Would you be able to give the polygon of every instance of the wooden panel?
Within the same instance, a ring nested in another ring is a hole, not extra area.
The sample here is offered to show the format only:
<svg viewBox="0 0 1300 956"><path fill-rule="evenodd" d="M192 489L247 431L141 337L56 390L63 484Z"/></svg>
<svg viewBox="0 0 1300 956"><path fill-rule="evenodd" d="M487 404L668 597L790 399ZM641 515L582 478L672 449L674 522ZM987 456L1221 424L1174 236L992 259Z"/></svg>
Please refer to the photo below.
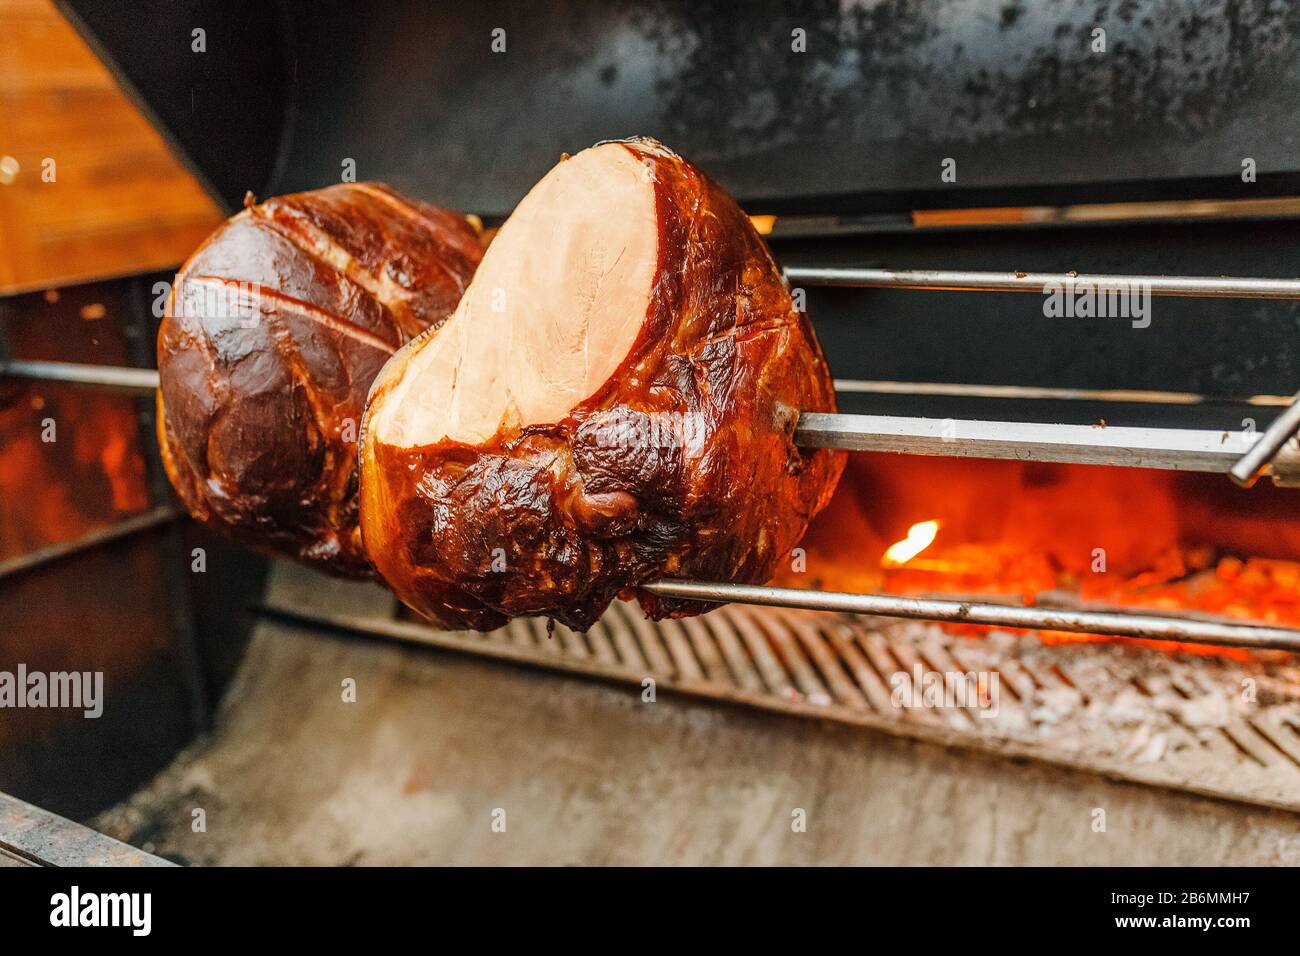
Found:
<svg viewBox="0 0 1300 956"><path fill-rule="evenodd" d="M174 267L185 258L221 219L219 210L93 54L47 0L0 0L0 293L64 284L106 276ZM42 181L43 162L54 159L55 181Z"/></svg>

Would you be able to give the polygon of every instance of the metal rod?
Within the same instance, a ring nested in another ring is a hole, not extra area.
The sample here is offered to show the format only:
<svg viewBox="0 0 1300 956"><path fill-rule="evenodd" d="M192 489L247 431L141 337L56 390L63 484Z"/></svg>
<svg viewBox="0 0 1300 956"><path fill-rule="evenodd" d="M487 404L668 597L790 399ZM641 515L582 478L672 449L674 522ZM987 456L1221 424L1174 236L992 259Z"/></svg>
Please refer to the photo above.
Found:
<svg viewBox="0 0 1300 956"><path fill-rule="evenodd" d="M833 386L840 392L857 393L963 397L1037 399L1191 405L1216 402L1270 406L1287 406L1292 401L1289 396L1261 394L1242 398L1209 396L1195 393L1150 390L1094 389L953 383L937 383L836 379ZM0 364L0 375L33 379L69 382L152 393L158 386L157 370L48 361L12 361Z"/></svg>
<svg viewBox="0 0 1300 956"><path fill-rule="evenodd" d="M715 603L737 603L959 623L1094 634L1266 650L1300 651L1300 630L1142 614L1068 610L874 594L860 594L693 581L663 580L644 585L644 589L661 596Z"/></svg>
<svg viewBox="0 0 1300 956"><path fill-rule="evenodd" d="M159 506L152 509L121 520L115 523L92 531L78 538L49 545L4 561L0 563L0 580L105 544L162 525L181 516L181 510L173 506Z"/></svg>
<svg viewBox="0 0 1300 956"><path fill-rule="evenodd" d="M817 413L804 413L799 419L794 438L800 446L849 450L1121 466L1226 474L1260 437L1260 433L1199 429L1120 427ZM1300 463L1300 452L1285 448L1270 464L1274 473L1294 474Z"/></svg>
<svg viewBox="0 0 1300 956"><path fill-rule="evenodd" d="M1300 429L1300 394L1298 392L1287 409L1272 422L1259 439L1231 468L1229 473L1235 482L1247 487L1254 483L1264 468L1276 458L1286 444Z"/></svg>
<svg viewBox="0 0 1300 956"><path fill-rule="evenodd" d="M1058 387L890 381L880 380L834 379L835 390L847 393L1050 400L1189 405L1207 403L1244 404L1285 408L1293 402L1292 396L1263 394L1241 397L1218 397L1198 393L1155 390L1064 388ZM157 370L48 361L11 361L0 365L0 376L69 382L151 392L159 386Z"/></svg>
<svg viewBox="0 0 1300 956"><path fill-rule="evenodd" d="M842 393L1036 400L1084 401L1144 404L1195 405L1200 404L1250 405L1254 406L1285 407L1292 403L1292 396L1263 394L1242 397L1205 395L1199 393L1156 390L1067 388L1061 387L889 381L882 380L834 379L834 389Z"/></svg>
<svg viewBox="0 0 1300 956"><path fill-rule="evenodd" d="M34 866L74 867L175 866L171 862L114 839L73 821L49 812L4 793L0 793L0 857L7 853L10 859Z"/></svg>
<svg viewBox="0 0 1300 956"><path fill-rule="evenodd" d="M0 376L94 385L140 392L154 392L158 387L159 379L158 372L152 369L47 361L9 360L0 365Z"/></svg>
<svg viewBox="0 0 1300 956"><path fill-rule="evenodd" d="M1274 440L1277 422L1264 432L1096 426L815 413L801 415L795 437L799 445L850 450L1139 467L1228 474L1264 437ZM973 386L837 380L846 391L877 391L884 393L983 395L991 397L1069 397L1119 401L1140 398L1170 403L1190 403L1203 397L1178 393L1110 393L1094 390L1048 390L1011 386ZM155 370L52 362L6 362L0 373L22 377L105 386L152 393L159 383ZM1300 475L1300 450L1283 448L1285 435L1278 454L1260 454L1261 460L1276 474ZM1254 396L1252 404L1275 404L1276 396ZM1294 431L1290 418L1300 415L1300 408L1292 405L1284 425Z"/></svg>
<svg viewBox="0 0 1300 956"><path fill-rule="evenodd" d="M1006 291L1042 293L1047 286L1078 289L1089 284L1098 291L1140 289L1153 295L1168 296L1271 299L1300 299L1300 279L1228 277L1187 277L1173 276L943 270L901 270L876 268L804 267L792 266L784 269L787 280L792 284L850 287L964 291Z"/></svg>

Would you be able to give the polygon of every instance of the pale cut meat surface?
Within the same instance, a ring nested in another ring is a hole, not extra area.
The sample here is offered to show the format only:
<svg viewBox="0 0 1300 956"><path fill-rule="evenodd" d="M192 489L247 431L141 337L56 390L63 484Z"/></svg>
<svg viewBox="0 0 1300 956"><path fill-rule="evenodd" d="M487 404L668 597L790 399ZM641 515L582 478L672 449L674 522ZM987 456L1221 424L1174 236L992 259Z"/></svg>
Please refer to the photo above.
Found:
<svg viewBox="0 0 1300 956"><path fill-rule="evenodd" d="M526 196L493 241L506 249L528 249L528 256L503 254L487 258L484 271L439 334L413 354L371 422L376 441L407 447L449 440L474 445L491 439L504 426L557 422L606 382L626 357L642 327L657 260L654 187L633 154L618 144L609 144L586 151L563 164L563 175L549 176Z"/></svg>
<svg viewBox="0 0 1300 956"><path fill-rule="evenodd" d="M807 317L796 311L777 265L745 215L717 185L661 143L639 139L600 144L560 163L528 194L497 235L453 317L398 351L377 376L367 407L361 450L361 529L367 551L382 576L404 602L440 626L491 629L519 615L544 615L580 629L590 625L616 595L635 596L652 617L700 613L708 606L658 598L638 586L664 576L750 582L767 580L829 497L844 462L836 452L796 448L792 436L799 412L835 410L830 374Z"/></svg>

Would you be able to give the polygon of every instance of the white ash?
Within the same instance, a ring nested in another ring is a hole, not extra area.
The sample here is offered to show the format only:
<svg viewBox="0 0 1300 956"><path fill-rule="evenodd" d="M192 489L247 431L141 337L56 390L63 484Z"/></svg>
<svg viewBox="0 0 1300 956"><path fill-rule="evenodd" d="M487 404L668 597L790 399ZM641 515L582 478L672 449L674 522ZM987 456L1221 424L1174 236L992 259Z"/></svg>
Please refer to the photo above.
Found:
<svg viewBox="0 0 1300 956"><path fill-rule="evenodd" d="M891 622L880 628L891 643L906 642L920 651L937 646L963 670L999 673L1001 705L995 718L974 722L974 733L1041 743L1055 750L1145 764L1184 763L1193 779L1207 760L1221 764L1224 751L1236 751L1227 732L1262 716L1300 731L1300 668L1290 656L1268 655L1247 662L1214 655L1169 652L1153 647L1115 642L1044 643L1035 636L998 631L971 637L948 634L939 625L914 622ZM1214 769L1238 773L1236 762Z"/></svg>

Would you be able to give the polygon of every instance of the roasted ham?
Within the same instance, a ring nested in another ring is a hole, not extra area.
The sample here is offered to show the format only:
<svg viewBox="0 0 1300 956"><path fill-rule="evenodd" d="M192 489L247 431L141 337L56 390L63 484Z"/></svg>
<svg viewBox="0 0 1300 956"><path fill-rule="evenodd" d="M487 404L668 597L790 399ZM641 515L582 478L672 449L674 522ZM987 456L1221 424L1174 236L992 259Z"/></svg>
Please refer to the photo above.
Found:
<svg viewBox="0 0 1300 956"><path fill-rule="evenodd" d="M406 604L442 627L492 629L518 615L543 615L583 630L619 595L635 596L652 617L698 613L708 606L655 597L637 586L666 576L756 583L767 580L832 493L843 464L840 454L796 448L792 437L799 411L835 411L831 376L808 319L799 312L768 249L731 197L689 163L656 141L640 139L605 143L564 160L533 188L500 230L453 316L400 349L377 376L367 405L361 452L361 526L367 551L383 577Z"/></svg>
<svg viewBox="0 0 1300 956"><path fill-rule="evenodd" d="M378 370L406 341L443 321L458 303L483 253L480 231L461 215L407 199L379 184L344 184L252 204L222 226L197 250L177 275L158 337L160 441L165 467L181 500L194 517L260 549L301 558L336 573L355 577L372 575L357 528L357 442L366 394Z"/></svg>

